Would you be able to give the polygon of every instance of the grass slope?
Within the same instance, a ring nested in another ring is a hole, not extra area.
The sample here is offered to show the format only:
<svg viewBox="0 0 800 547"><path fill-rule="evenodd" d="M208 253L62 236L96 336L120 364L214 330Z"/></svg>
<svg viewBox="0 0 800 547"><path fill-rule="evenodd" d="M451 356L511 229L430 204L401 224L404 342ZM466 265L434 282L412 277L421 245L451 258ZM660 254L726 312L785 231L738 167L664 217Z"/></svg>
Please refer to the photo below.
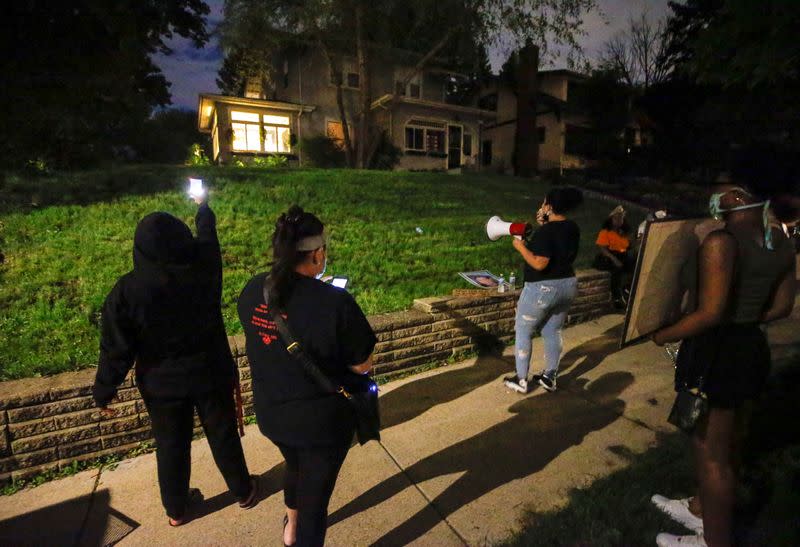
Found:
<svg viewBox="0 0 800 547"><path fill-rule="evenodd" d="M224 315L229 334L241 332L234 307L240 289L252 275L267 268L270 254L269 241L277 215L295 202L320 216L331 234L329 273L350 275L354 296L367 314L406 309L414 298L449 293L453 288L465 286L456 272L483 268L506 275L513 269L520 275L521 263L508 238L490 243L484 232L485 221L496 213L507 219L531 220L548 186L517 178L485 175L450 176L443 174L329 170L298 170L278 171L208 168L201 172L187 168L147 166L58 176L32 180L8 178L0 191L4 205L0 213L0 247L6 258L0 269L0 338L0 380L83 368L97 361L99 314L104 298L119 276L132 268L132 238L137 221L147 213L160 210L174 214L193 226L195 207L185 196L186 176L201 175L211 186L210 203L216 214L224 258ZM587 267L594 254L593 237L611 205L589 201L573 216L582 228L583 240L577 267Z"/></svg>

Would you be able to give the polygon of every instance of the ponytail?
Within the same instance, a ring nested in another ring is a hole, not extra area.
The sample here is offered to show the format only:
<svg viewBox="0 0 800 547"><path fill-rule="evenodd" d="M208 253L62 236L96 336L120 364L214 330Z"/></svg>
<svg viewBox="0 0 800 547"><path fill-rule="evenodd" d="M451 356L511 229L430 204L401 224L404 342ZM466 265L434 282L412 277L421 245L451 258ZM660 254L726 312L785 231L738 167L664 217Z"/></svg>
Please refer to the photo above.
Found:
<svg viewBox="0 0 800 547"><path fill-rule="evenodd" d="M271 293L280 307L285 306L294 287L294 270L312 251L297 251L297 244L301 239L311 236L321 235L324 227L322 223L315 215L305 212L297 205L293 205L287 212L280 215L276 222L272 239L273 261L270 274L272 285Z"/></svg>

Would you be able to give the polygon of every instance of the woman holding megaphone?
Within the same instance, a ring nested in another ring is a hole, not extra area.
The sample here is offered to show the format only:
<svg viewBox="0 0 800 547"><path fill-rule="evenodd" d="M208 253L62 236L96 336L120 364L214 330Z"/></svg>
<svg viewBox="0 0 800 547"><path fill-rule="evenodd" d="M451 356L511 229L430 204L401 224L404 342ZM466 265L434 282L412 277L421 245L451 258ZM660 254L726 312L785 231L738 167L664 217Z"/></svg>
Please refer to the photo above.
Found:
<svg viewBox="0 0 800 547"><path fill-rule="evenodd" d="M528 393L528 375L531 356L532 338L536 330L540 332L544 342L544 370L532 378L550 392L556 390L556 379L562 348L561 331L569 309L577 294L577 282L573 265L579 247L580 231L578 225L566 215L583 202L583 195L579 189L568 187L561 187L550 190L537 214L537 221L541 226L525 240L513 238L512 243L524 260L524 287L517 304L515 324L515 346L516 374L503 379L506 386L521 393Z"/></svg>

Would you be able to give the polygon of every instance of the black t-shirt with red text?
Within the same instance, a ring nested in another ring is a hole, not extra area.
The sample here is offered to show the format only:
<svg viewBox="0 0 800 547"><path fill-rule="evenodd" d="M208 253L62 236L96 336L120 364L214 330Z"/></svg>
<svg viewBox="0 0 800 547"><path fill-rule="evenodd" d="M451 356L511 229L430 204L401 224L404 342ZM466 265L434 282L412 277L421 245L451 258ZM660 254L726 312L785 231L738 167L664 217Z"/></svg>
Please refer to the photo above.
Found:
<svg viewBox="0 0 800 547"><path fill-rule="evenodd" d="M263 297L263 285L266 272L252 278L243 289L238 302L238 313L246 336L246 348L251 370L256 415L260 430L273 441L292 446L310 446L336 443L352 437L354 425L352 410L342 396L324 393L304 371L301 364L287 352ZM376 338L365 316L351 295L344 290L309 277L297 275L284 312L291 333L320 369L336 382L351 373L348 367L363 363L374 350Z"/></svg>

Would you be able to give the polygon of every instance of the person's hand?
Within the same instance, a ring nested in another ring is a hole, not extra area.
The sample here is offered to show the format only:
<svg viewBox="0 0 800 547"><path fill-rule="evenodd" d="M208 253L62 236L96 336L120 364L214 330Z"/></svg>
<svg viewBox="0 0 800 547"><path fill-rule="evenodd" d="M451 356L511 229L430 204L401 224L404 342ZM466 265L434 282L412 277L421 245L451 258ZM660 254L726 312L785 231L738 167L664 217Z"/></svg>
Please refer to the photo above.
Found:
<svg viewBox="0 0 800 547"><path fill-rule="evenodd" d="M543 204L537 212L536 216L536 220L539 225L543 225L548 221L547 217L551 214L552 210L551 205Z"/></svg>
<svg viewBox="0 0 800 547"><path fill-rule="evenodd" d="M515 237L512 237L512 244L517 251L521 253L526 249L525 242L522 240Z"/></svg>
<svg viewBox="0 0 800 547"><path fill-rule="evenodd" d="M115 409L110 408L107 406L102 406L99 410L102 418L107 419L112 418L117 415L117 410Z"/></svg>
<svg viewBox="0 0 800 547"><path fill-rule="evenodd" d="M202 195L204 196L197 196L193 198L193 201L199 206L203 204L207 201L207 194Z"/></svg>
<svg viewBox="0 0 800 547"><path fill-rule="evenodd" d="M661 347L663 347L666 343L666 342L663 338L663 329L657 331L651 335L651 340L657 345Z"/></svg>

